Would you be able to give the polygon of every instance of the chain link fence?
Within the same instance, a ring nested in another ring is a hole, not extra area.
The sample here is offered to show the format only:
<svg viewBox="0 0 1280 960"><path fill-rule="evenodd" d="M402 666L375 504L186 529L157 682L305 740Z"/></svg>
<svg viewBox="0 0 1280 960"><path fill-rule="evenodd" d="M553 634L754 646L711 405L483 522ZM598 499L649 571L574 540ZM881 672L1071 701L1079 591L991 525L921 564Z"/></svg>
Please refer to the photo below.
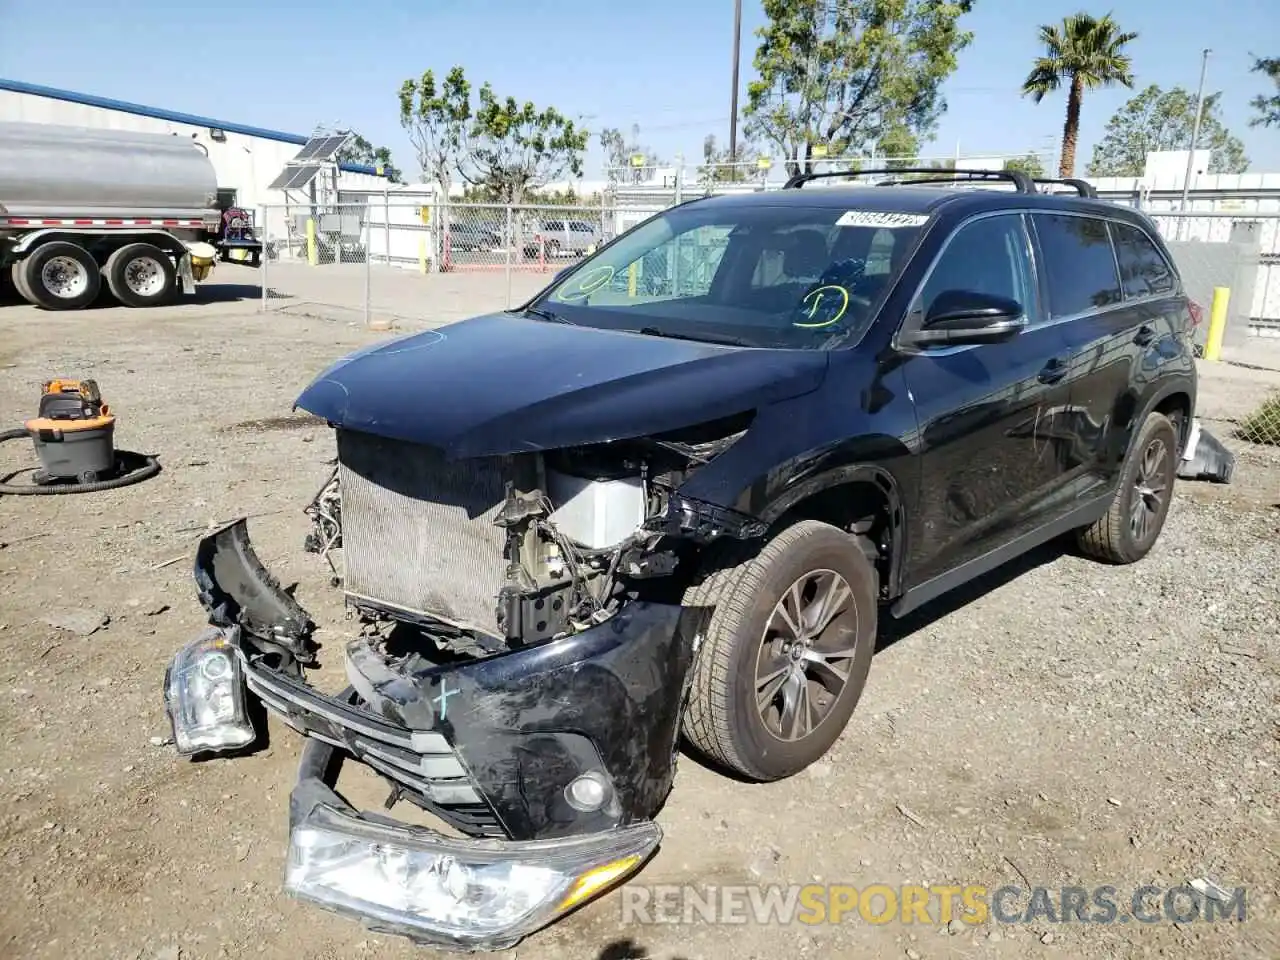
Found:
<svg viewBox="0 0 1280 960"><path fill-rule="evenodd" d="M560 271L584 258L632 224L631 219L603 206L445 204L429 199L414 201L372 195L363 202L316 207L266 207L262 214L266 249L262 269L262 310L285 309L380 325L444 323L477 313L509 308L527 300Z"/></svg>

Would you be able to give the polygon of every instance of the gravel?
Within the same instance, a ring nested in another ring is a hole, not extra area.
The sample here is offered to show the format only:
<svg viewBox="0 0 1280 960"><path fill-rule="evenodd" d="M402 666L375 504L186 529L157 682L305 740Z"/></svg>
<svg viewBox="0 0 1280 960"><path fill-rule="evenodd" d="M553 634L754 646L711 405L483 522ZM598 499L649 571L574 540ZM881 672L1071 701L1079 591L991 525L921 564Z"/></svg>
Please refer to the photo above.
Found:
<svg viewBox="0 0 1280 960"><path fill-rule="evenodd" d="M1143 563L1107 568L1051 545L897 623L887 623L862 703L833 752L803 775L770 786L735 783L684 759L661 821L667 842L635 884L842 883L1117 887L1121 900L1144 883L1170 888L1200 878L1223 890L1249 889L1246 922L1128 924L870 923L854 914L838 925L623 925L619 893L589 905L509 955L536 958L965 957L1279 957L1280 765L1280 459L1260 447L1241 457L1234 485L1181 484L1162 540ZM329 360L376 337L349 325L283 315L264 318L228 304L169 311L102 310L56 317L0 308L0 427L28 417L48 376L94 375L119 416L118 445L160 455L165 471L142 486L80 497L0 498L0 618L5 654L0 666L0 864L9 883L8 908L0 913L0 955L20 957L429 957L431 953L288 899L281 892L287 800L299 756L299 738L276 726L269 749L248 759L191 764L173 756L159 690L168 656L203 625L187 561L201 530L244 514L262 557L324 625L328 681L342 683L335 655L346 627L323 561L301 550L308 525L301 508L327 474L332 437L289 412L293 396ZM376 808L387 793L377 778L357 768L342 786L354 800ZM1226 369L1211 372L1211 387L1264 394L1271 381L1235 383ZM0 473L22 466L31 451L13 442L0 449Z"/></svg>

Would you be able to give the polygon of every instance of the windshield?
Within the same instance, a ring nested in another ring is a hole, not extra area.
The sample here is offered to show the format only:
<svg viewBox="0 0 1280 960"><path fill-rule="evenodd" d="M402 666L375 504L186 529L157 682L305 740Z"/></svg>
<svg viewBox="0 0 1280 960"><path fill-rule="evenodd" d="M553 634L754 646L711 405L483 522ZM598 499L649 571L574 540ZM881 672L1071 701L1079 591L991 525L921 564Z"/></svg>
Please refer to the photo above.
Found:
<svg viewBox="0 0 1280 960"><path fill-rule="evenodd" d="M861 337L926 222L924 215L783 204L693 204L655 216L575 268L530 306L540 316L574 324L749 346L825 349L842 340Z"/></svg>

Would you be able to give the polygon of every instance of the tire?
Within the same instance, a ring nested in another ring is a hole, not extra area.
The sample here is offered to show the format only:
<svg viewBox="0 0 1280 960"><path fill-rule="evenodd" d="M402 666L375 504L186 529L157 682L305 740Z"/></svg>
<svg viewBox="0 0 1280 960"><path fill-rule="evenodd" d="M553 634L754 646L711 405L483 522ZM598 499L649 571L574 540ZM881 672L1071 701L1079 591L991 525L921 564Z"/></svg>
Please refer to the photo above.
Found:
<svg viewBox="0 0 1280 960"><path fill-rule="evenodd" d="M23 300L33 305L38 305L27 288L25 281L25 272L24 261L20 261L13 264L10 268L10 277L12 285Z"/></svg>
<svg viewBox="0 0 1280 960"><path fill-rule="evenodd" d="M145 243L133 243L120 248L111 254L103 270L111 293L122 304L129 307L146 307L164 304L173 297L177 286L176 269L169 255L156 246Z"/></svg>
<svg viewBox="0 0 1280 960"><path fill-rule="evenodd" d="M31 303L49 310L74 310L88 306L98 297L101 287L101 275L97 263L87 250L73 243L62 241L53 241L40 245L21 262L21 278L18 288Z"/></svg>
<svg viewBox="0 0 1280 960"><path fill-rule="evenodd" d="M754 555L715 571L685 594L684 606L711 609L702 626L703 640L694 663L683 723L684 738L708 759L750 780L769 781L790 777L822 757L842 733L859 699L871 665L877 629L876 573L854 539L839 528L805 519L781 531ZM785 638L774 629L785 623L774 608L790 597L792 585L801 585L801 602L789 608L805 610L810 582L820 589L832 584L836 574L848 589L847 600L799 653L782 649ZM806 704L806 711L792 710L791 719L808 717L810 730L787 723L787 702ZM824 665L812 657L822 651L847 653ZM764 710L757 706L759 690L768 696ZM841 686L833 669L846 675Z"/></svg>
<svg viewBox="0 0 1280 960"><path fill-rule="evenodd" d="M1179 453L1179 436L1172 422L1164 414L1152 413L1146 418L1127 451L1116 493L1107 513L1092 525L1079 531L1077 535L1078 544L1084 554L1098 561L1114 564L1131 564L1145 557L1155 544L1161 532L1171 503Z"/></svg>

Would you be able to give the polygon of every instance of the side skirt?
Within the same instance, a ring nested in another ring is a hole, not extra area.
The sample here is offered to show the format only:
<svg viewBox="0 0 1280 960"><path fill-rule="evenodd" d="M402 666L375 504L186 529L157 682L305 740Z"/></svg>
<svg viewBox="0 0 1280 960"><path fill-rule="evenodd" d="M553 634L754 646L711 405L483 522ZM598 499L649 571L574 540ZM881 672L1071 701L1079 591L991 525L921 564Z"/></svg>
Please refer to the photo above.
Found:
<svg viewBox="0 0 1280 960"><path fill-rule="evenodd" d="M1068 513L1020 536L1009 542L908 590L889 608L894 618L900 618L926 603L963 584L995 569L1034 548L1074 529L1090 525L1106 514L1115 496L1115 491L1108 491L1105 495L1093 498L1075 507Z"/></svg>

